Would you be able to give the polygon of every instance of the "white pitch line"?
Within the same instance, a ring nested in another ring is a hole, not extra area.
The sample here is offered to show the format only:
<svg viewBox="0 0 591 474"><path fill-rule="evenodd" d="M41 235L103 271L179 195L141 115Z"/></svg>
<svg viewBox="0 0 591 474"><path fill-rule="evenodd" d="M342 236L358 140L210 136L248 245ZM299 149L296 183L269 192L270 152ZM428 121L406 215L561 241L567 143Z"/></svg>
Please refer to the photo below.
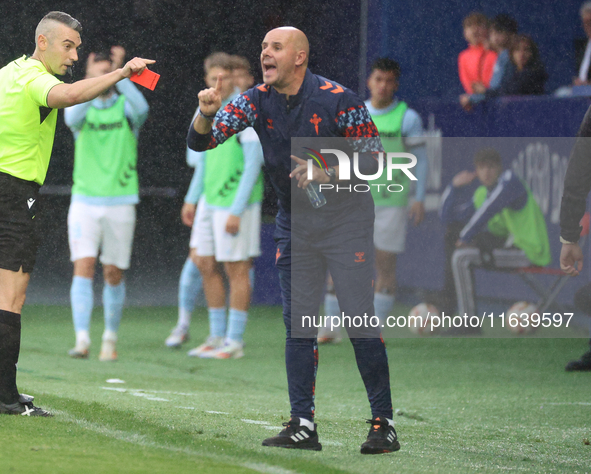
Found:
<svg viewBox="0 0 591 474"><path fill-rule="evenodd" d="M261 425L269 425L269 423L265 421L261 421L248 419L241 419L241 421L245 422L245 423Z"/></svg>
<svg viewBox="0 0 591 474"><path fill-rule="evenodd" d="M74 423L83 428L101 435L140 446L161 449L174 452L180 452L189 455L201 456L237 466L241 466L265 474L298 474L297 471L282 468L282 467L270 465L263 463L235 463L235 459L230 456L225 456L213 455L208 452L202 452L193 450L186 448L179 448L167 445L164 445L148 440L146 436L119 430L114 430L96 423L77 418L70 413L59 410L51 410L55 415L59 415L61 420Z"/></svg>
<svg viewBox="0 0 591 474"><path fill-rule="evenodd" d="M547 402L549 403L545 403L545 405L576 405L591 406L591 402Z"/></svg>
<svg viewBox="0 0 591 474"><path fill-rule="evenodd" d="M214 414L221 414L228 415L231 413L216 411L206 411L208 410L204 411L207 413Z"/></svg>

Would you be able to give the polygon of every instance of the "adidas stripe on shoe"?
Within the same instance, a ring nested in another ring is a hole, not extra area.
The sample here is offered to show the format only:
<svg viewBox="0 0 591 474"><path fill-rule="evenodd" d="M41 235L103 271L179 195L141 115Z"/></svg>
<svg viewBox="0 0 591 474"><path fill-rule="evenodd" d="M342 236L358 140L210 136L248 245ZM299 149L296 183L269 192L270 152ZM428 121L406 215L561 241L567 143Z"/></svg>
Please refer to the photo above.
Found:
<svg viewBox="0 0 591 474"><path fill-rule="evenodd" d="M376 454L387 453L397 451L400 449L400 445L398 441L396 432L393 426L388 419L380 417L375 417L375 418L366 422L372 424L367 439L361 446L361 454Z"/></svg>
<svg viewBox="0 0 591 474"><path fill-rule="evenodd" d="M320 451L323 447L318 441L318 436L316 428L316 424L314 424L314 430L311 430L306 426L301 425L299 417L294 417L288 422L282 425L286 427L276 436L265 439L262 443L263 446L274 447L280 447L290 449L298 449Z"/></svg>

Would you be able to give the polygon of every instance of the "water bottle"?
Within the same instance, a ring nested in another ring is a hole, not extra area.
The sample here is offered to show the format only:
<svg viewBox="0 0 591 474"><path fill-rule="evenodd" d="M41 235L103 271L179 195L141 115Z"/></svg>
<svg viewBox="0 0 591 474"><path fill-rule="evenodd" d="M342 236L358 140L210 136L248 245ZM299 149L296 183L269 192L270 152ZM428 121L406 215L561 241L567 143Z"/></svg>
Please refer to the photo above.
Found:
<svg viewBox="0 0 591 474"><path fill-rule="evenodd" d="M313 207L317 209L325 205L327 201L323 194L319 190L319 185L314 182L310 182L306 188L306 193Z"/></svg>

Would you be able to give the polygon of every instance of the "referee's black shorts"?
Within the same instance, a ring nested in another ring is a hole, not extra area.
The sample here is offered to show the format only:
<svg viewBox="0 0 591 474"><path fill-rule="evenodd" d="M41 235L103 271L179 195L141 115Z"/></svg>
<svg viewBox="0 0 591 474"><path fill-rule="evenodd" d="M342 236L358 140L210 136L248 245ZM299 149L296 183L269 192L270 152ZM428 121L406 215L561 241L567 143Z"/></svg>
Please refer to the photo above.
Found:
<svg viewBox="0 0 591 474"><path fill-rule="evenodd" d="M34 267L36 255L40 240L38 234L38 220L35 216L38 205L39 186L36 182L26 181L0 172L0 268L17 272L21 269L26 273L31 273Z"/></svg>

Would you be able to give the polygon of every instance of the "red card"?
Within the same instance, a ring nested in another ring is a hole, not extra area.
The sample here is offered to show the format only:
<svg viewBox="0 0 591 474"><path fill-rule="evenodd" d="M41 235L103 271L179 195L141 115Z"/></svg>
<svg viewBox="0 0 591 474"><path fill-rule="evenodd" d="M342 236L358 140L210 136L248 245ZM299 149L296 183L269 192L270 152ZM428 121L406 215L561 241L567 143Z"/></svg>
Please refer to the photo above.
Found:
<svg viewBox="0 0 591 474"><path fill-rule="evenodd" d="M154 90L159 79L160 75L151 71L146 68L140 75L134 73L130 76L130 80L134 82L151 90Z"/></svg>

